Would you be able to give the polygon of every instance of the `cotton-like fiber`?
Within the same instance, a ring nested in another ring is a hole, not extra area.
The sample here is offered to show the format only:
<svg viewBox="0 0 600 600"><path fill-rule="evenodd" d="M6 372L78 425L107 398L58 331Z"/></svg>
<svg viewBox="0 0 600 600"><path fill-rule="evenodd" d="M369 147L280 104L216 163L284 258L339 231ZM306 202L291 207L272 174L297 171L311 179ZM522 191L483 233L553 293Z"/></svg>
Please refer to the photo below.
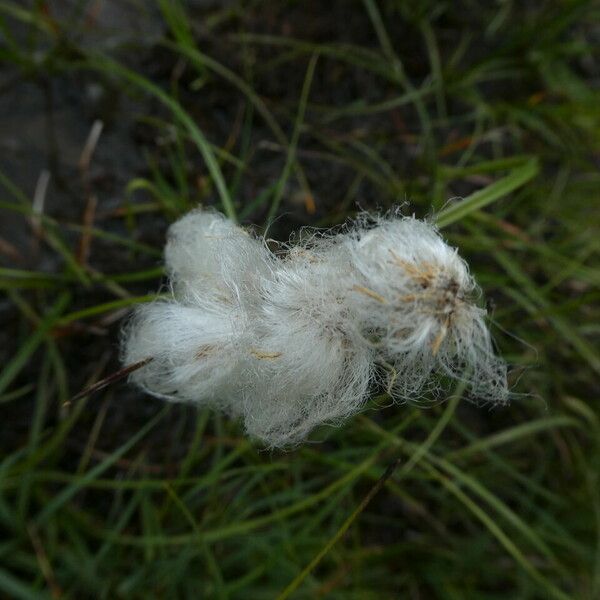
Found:
<svg viewBox="0 0 600 600"><path fill-rule="evenodd" d="M476 305L477 287L464 260L444 241L432 223L392 213L382 217L364 217L342 233L312 235L308 242L288 245L286 252L274 255L264 243L218 213L196 209L175 223L169 230L165 256L171 291L170 298L139 307L123 333L123 360L128 365L147 358L153 359L130 376L133 382L151 394L172 401L182 401L215 408L243 421L248 433L271 447L289 446L304 440L313 428L324 423L338 423L360 410L375 386L383 386L395 400L416 402L444 392L452 381L463 381L472 399L499 404L508 400L505 363L495 355L485 320L485 310Z"/></svg>

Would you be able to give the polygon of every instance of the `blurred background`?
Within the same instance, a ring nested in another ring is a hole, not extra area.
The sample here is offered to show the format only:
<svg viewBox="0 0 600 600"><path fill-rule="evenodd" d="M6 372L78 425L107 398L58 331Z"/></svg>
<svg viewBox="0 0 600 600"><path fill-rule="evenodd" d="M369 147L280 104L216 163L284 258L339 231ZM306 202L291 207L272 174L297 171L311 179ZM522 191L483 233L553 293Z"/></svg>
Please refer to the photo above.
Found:
<svg viewBox="0 0 600 600"><path fill-rule="evenodd" d="M599 264L600 236L600 6L591 0L473 1L342 0L329 2L210 0L1 0L0 19L0 596L10 598L600 598ZM182 406L167 407L121 381L93 396L72 400L79 391L119 370L119 330L133 305L152 300L164 281L161 257L167 226L197 205L213 206L260 234L267 230L275 248L303 226L334 227L363 210L383 211L400 204L408 214L436 218L449 242L459 248L483 289L495 343L511 365L511 405L491 411L454 398L428 409L394 405L378 393L360 416L338 428L322 427L305 446L286 452L268 452L244 436L240 425L213 413ZM401 463L385 483L380 477L396 458Z"/></svg>

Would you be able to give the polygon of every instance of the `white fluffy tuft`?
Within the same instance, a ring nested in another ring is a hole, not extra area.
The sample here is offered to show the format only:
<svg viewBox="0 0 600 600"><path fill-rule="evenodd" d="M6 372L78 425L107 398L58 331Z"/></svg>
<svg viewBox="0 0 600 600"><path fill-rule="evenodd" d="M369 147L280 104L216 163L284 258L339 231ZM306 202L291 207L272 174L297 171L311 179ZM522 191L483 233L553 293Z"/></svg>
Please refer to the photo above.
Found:
<svg viewBox="0 0 600 600"><path fill-rule="evenodd" d="M308 243L291 245L283 256L274 256L263 243L216 212L195 210L170 227L165 255L172 293L170 299L139 307L123 335L123 360L128 365L151 356L152 361L131 375L132 381L150 393L165 399L214 407L243 420L249 434L263 440L270 448L300 443L318 424L339 422L362 408L375 381L383 382L394 400L418 401L426 391L444 390L449 380L464 380L472 398L499 404L508 399L505 363L495 355L485 321L485 311L472 302L477 288L467 266L430 223L396 214L362 219L347 232L312 237Z"/></svg>

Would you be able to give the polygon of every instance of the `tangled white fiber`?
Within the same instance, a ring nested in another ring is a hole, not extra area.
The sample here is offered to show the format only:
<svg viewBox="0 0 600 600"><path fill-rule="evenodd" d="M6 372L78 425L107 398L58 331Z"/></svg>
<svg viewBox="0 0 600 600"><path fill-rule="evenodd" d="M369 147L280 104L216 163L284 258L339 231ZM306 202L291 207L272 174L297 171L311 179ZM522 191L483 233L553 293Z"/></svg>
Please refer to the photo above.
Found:
<svg viewBox="0 0 600 600"><path fill-rule="evenodd" d="M462 380L475 400L501 404L508 399L505 362L495 356L483 309L472 303L478 289L463 259L443 240L433 224L394 212L383 216L364 216L341 233L313 233L308 241L286 245L284 253L272 253L263 239L256 238L217 212L194 210L171 226L164 255L171 286L171 296L139 307L123 333L123 359L126 365L151 358L149 362L130 376L133 382L156 397L216 408L244 421L247 432L274 448L300 443L317 424L339 422L361 409L374 384L383 385L395 400L416 401L432 391L441 391L453 380Z"/></svg>

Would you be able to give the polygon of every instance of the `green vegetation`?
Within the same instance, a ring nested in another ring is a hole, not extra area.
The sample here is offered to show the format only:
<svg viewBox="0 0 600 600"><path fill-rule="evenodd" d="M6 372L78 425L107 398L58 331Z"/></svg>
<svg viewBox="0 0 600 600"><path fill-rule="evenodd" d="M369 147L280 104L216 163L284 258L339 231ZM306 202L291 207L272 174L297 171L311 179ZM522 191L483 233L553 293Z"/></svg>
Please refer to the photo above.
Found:
<svg viewBox="0 0 600 600"><path fill-rule="evenodd" d="M0 596L11 598L483 598L600 598L600 406L599 402L600 242L600 6L589 0L510 2L368 0L326 3L274 2L81 1L59 2L1 0L0 5L0 190ZM452 244L459 246L486 294L499 349L511 364L515 398L507 408L487 410L460 400L460 393L436 407L390 406L384 395L375 397L363 414L338 428L323 428L311 443L286 453L268 453L244 437L238 425L214 414L158 402L120 382L91 397L69 401L80 390L117 370L119 321L133 304L151 300L161 281L160 254L167 224L196 204L215 205L243 224L270 225L269 237L282 240L302 225L338 225L357 211L403 204L420 216L433 213ZM103 133L78 160L94 120L103 122ZM17 153L6 141L12 126L17 140L36 140ZM43 99L37 120L25 111L39 93ZM49 186L36 180L40 167L51 171ZM78 144L64 142L75 121Z"/></svg>

